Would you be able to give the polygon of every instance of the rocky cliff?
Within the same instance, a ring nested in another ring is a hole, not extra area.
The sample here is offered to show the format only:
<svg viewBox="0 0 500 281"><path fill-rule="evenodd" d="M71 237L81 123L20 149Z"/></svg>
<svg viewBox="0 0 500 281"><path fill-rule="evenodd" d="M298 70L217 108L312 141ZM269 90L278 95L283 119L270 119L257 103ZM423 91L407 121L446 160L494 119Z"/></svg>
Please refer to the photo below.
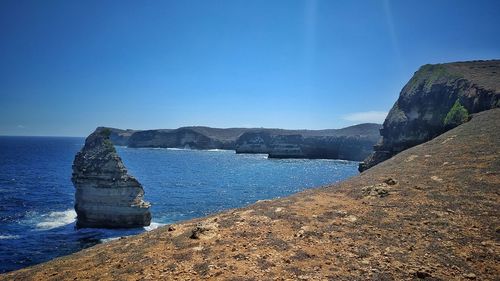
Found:
<svg viewBox="0 0 500 281"><path fill-rule="evenodd" d="M88 136L82 149L75 157L73 168L72 181L76 189L75 198L75 208L77 215L77 227L118 228L126 228L146 226L150 224L151 214L149 210L150 204L143 200L144 191L140 183L133 177L128 174L110 139L111 130L99 127L95 132Z"/></svg>
<svg viewBox="0 0 500 281"><path fill-rule="evenodd" d="M122 146L127 146L129 142L130 137L135 133L139 131L135 130L127 129L126 130L111 128L100 127L99 129L108 129L110 132L110 138L111 142L115 145Z"/></svg>
<svg viewBox="0 0 500 281"><path fill-rule="evenodd" d="M309 131L280 131L276 133L268 130L258 130L245 133L236 140L235 147L236 153L263 153L268 154L270 158L311 158L340 159L358 161L362 160L372 152L372 146L378 141L379 137L378 131L381 126L377 124L361 124L337 130Z"/></svg>
<svg viewBox="0 0 500 281"><path fill-rule="evenodd" d="M447 122L446 118L454 114L453 105L457 104L464 112L462 122L467 120L467 115L498 107L500 107L500 60L480 61L463 62L429 65L423 65L403 88L398 99L390 111L380 131L382 138L380 142L374 146L374 152L360 164L360 171L363 171L381 162L406 149L427 141L458 125L461 122Z"/></svg>
<svg viewBox="0 0 500 281"><path fill-rule="evenodd" d="M153 147L176 148L205 149L227 149L234 150L238 153L261 153L268 154L272 158L320 158L353 160L358 161L363 159L371 153L373 145L378 141L380 124L361 124L340 129L314 130L291 130L258 128L230 128L226 129L205 127L184 127L176 129L164 129L136 131L132 130L123 130L112 128L108 128L111 132L110 139L116 145L126 145L130 147Z"/></svg>
<svg viewBox="0 0 500 281"><path fill-rule="evenodd" d="M160 130L147 130L134 133L130 138L128 144L129 147L160 147L200 149L222 149L227 147L227 143L222 140L208 136L191 128L181 128L173 130L164 129Z"/></svg>

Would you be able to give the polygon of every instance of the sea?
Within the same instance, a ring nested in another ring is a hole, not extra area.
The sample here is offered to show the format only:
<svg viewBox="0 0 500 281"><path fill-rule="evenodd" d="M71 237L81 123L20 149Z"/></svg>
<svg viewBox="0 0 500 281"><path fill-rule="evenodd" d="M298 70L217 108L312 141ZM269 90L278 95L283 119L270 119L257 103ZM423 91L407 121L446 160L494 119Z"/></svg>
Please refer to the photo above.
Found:
<svg viewBox="0 0 500 281"><path fill-rule="evenodd" d="M74 210L74 188L71 182L72 163L75 155L84 144L84 138L56 137L12 137L0 136L0 273L7 272L43 262L121 237L152 230L161 226L251 204L259 200L278 198L310 188L337 182L357 174L357 162L338 160L272 159L263 154L238 154L229 150L193 150L162 148L137 148L117 147L118 153L122 158L129 172L141 182L145 190L145 199L152 204L152 224L148 227L133 229L75 229L76 214Z"/></svg>

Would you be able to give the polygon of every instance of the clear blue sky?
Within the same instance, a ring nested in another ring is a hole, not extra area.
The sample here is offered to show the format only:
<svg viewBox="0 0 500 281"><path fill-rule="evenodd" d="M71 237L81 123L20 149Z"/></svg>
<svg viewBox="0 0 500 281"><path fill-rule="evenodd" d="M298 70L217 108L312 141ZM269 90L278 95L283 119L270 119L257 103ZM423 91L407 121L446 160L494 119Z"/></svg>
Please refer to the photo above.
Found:
<svg viewBox="0 0 500 281"><path fill-rule="evenodd" d="M188 125L203 125L219 127L337 128L364 122L381 122L397 98L400 90L419 66L428 63L500 58L500 1L469 1L451 0L413 1L312 1L236 1L137 1L38 1L2 0L0 4L0 135L51 135L84 136L100 125L134 129L171 128Z"/></svg>

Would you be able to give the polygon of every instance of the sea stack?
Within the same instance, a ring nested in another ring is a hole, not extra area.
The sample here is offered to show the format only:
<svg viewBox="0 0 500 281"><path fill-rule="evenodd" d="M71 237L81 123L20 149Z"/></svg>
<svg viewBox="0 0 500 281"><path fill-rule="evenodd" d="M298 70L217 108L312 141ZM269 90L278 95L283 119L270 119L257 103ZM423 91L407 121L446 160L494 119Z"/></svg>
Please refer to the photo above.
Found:
<svg viewBox="0 0 500 281"><path fill-rule="evenodd" d="M144 191L142 186L133 176L129 175L121 159L118 155L110 139L110 130L100 127L87 137L85 144L81 151L76 154L73 167L72 181L76 189L75 198L75 210L77 214L77 227L82 228L86 227L99 228L128 228L148 226L151 220L150 203L143 201Z"/></svg>

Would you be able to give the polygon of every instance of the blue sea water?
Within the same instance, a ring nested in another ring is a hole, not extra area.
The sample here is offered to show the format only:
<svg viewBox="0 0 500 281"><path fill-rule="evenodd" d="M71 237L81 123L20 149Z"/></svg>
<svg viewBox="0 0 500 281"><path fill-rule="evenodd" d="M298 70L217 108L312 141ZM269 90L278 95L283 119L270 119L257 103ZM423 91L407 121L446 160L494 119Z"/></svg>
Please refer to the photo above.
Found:
<svg viewBox="0 0 500 281"><path fill-rule="evenodd" d="M74 190L71 181L71 167L74 156L84 143L84 138L26 137L0 137L0 272L6 272L42 262L121 236L134 234L153 229L162 225L202 216L226 209L244 206L260 200L281 197L309 188L336 182L357 174L357 162L326 160L287 160L269 159L264 155L237 154L233 151L216 150L205 151L116 147L128 170L144 185L146 200L152 203L153 224L149 227L129 230L75 229Z"/></svg>

